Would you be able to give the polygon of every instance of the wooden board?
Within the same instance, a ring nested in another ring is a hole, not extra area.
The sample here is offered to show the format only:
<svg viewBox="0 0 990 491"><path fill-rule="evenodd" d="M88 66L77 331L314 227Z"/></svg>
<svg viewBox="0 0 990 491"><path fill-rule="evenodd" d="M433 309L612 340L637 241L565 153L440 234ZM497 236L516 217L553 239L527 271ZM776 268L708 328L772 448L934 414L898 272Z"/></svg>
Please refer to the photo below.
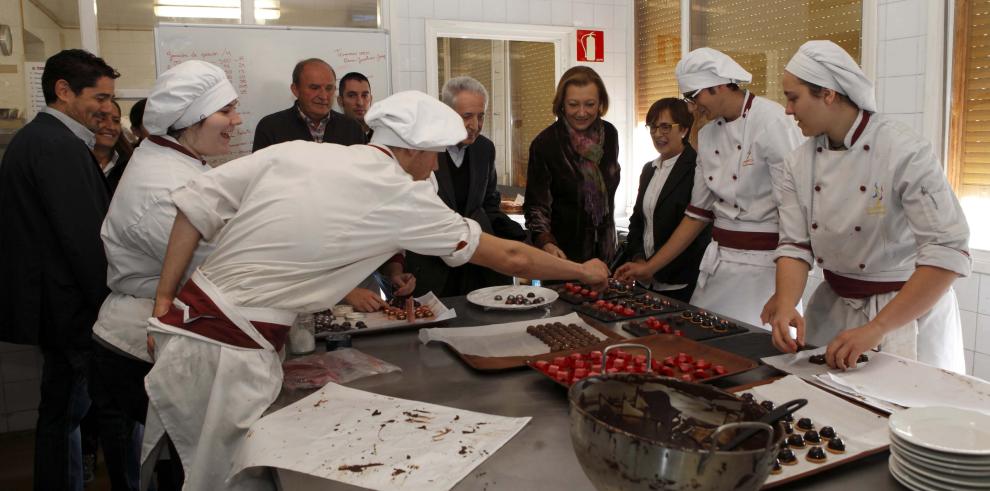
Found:
<svg viewBox="0 0 990 491"><path fill-rule="evenodd" d="M500 357L487 357L465 354L460 353L449 345L445 345L461 358L467 365L476 370L489 372L520 368L526 366L527 360L532 359L531 355ZM589 318L582 315L582 319L586 322L593 328L613 341L602 342L607 345L621 342L624 338L612 330ZM558 351L543 356L560 356ZM539 324L540 319L533 319L533 324ZM529 336L531 335L522 331L521 335Z"/></svg>
<svg viewBox="0 0 990 491"><path fill-rule="evenodd" d="M666 334L658 334L645 337L608 341L580 350L552 353L529 358L525 363L538 372L562 386L568 386L548 375L536 367L537 361L545 361L552 362L554 358L561 356L565 357L577 352L584 354L594 351L603 351L606 347L617 344L632 343L644 345L651 350L653 358L661 361L667 357L684 353L691 356L694 360L703 359L715 365L721 365L726 369L726 373L705 378L698 382L707 382L746 371L758 366L757 362L738 355L702 344L684 337ZM635 355L644 354L637 350L630 348L625 350Z"/></svg>

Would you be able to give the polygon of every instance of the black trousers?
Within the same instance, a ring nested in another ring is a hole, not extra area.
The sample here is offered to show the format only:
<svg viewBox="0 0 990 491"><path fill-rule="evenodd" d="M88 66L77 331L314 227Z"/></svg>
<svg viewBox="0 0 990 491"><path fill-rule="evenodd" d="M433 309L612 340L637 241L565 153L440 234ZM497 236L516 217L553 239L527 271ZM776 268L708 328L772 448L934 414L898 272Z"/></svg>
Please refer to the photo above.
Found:
<svg viewBox="0 0 990 491"><path fill-rule="evenodd" d="M87 376L91 354L88 349L62 346L42 346L43 363L41 393L35 439L34 490L81 490L83 483L79 425L91 402L87 392Z"/></svg>

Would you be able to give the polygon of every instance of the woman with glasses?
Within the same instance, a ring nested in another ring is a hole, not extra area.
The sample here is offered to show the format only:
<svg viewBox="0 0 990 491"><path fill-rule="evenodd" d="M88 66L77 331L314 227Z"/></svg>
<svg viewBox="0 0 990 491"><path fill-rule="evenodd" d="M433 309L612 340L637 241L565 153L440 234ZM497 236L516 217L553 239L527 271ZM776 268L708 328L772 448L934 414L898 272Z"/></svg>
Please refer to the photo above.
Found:
<svg viewBox="0 0 990 491"><path fill-rule="evenodd" d="M960 313L951 283L971 272L967 221L929 141L898 122L877 113L873 84L848 53L831 41L810 41L804 44L786 66L782 84L789 114L793 115L805 136L812 137L785 161L783 178L774 185L779 199L781 241L776 254L777 293L766 305L764 316L772 324L774 345L784 352L793 352L805 342L826 348L827 365L841 369L854 366L860 354L879 345L880 350L960 373L965 371ZM804 317L793 308L804 289L808 273L813 264L823 268L825 280L810 297ZM796 326L797 340L790 338L789 326Z"/></svg>
<svg viewBox="0 0 990 491"><path fill-rule="evenodd" d="M701 261L697 286L691 297L691 304L757 326L763 325L760 316L762 306L774 290L774 251L778 241L777 209L772 183L785 158L802 140L798 129L779 104L739 88L737 84L751 82L752 76L727 55L710 48L701 48L691 52L677 64L675 71L681 91L693 102L696 114L711 119L699 132L699 145L692 199L679 226L651 259L643 264L629 263L616 275L644 282L679 256L709 224L713 224L712 239Z"/></svg>
<svg viewBox="0 0 990 491"><path fill-rule="evenodd" d="M680 223L691 200L696 164L696 153L688 141L694 119L686 102L675 98L665 98L657 101L650 107L646 119L652 141L659 155L655 160L646 164L641 174L638 194L629 227L627 254L633 264L644 264L669 238ZM710 228L705 227L682 254L667 265L655 272L650 280L644 283L648 288L678 300L689 301L695 288L701 259L710 240Z"/></svg>
<svg viewBox="0 0 990 491"><path fill-rule="evenodd" d="M553 111L557 119L531 142L524 209L527 229L532 232L534 245L558 257L580 262L597 258L608 264L613 260L616 248L616 235L613 214L613 201L620 177L618 159L618 135L614 126L602 119L608 108L608 95L603 81L593 69L578 65L566 71L559 82L553 102Z"/></svg>

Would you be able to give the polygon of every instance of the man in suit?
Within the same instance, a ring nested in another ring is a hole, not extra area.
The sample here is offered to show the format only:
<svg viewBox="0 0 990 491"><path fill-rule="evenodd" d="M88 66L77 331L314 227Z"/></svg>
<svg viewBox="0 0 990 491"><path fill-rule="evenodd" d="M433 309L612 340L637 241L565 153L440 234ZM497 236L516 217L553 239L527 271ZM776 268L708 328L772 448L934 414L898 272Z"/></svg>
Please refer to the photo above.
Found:
<svg viewBox="0 0 990 491"><path fill-rule="evenodd" d="M366 76L358 72L350 72L340 79L340 85L337 99L338 103L345 115L355 119L361 126L366 137L366 141L370 141L373 132L365 122L364 117L373 101L373 97L371 93L370 82Z"/></svg>
<svg viewBox="0 0 990 491"><path fill-rule="evenodd" d="M105 295L107 264L99 231L110 201L107 183L91 151L100 119L111 112L115 79L120 75L102 60L83 50L65 50L47 59L41 84L47 107L13 137L0 165L0 307L4 316L0 323L0 341L39 345L44 359L35 443L34 489L82 490L82 472L79 424L89 405L86 383L92 328Z"/></svg>
<svg viewBox="0 0 990 491"><path fill-rule="evenodd" d="M488 99L487 91L481 83L470 77L456 77L447 81L442 90L441 99L462 117L467 133L467 138L438 155L438 167L433 176L440 197L446 205L463 216L477 221L483 231L507 239L524 241L526 234L522 227L500 210L500 194L497 189L497 176L495 168L495 148L491 140L481 135ZM440 296L452 296L463 295L477 288L512 283L511 278L486 268L468 264L460 267L450 267L436 258L407 253L406 269L416 276L416 296L431 291Z"/></svg>
<svg viewBox="0 0 990 491"><path fill-rule="evenodd" d="M266 116L260 120L255 131L252 151L257 151L268 146L289 141L300 140L348 145L365 143L365 136L359 123L332 109L336 87L336 75L331 66L321 59L311 58L298 62L292 72L291 90L297 101L292 107Z"/></svg>

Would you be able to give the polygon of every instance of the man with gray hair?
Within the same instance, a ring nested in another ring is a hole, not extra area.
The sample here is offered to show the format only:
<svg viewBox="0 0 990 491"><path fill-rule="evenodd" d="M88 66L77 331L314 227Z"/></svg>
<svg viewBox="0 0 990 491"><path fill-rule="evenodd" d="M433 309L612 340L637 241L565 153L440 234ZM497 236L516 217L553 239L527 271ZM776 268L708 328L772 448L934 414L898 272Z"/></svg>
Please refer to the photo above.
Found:
<svg viewBox="0 0 990 491"><path fill-rule="evenodd" d="M497 175L495 167L495 147L491 140L481 134L488 102L488 92L482 84L472 77L462 76L447 80L442 90L440 99L462 118L467 135L465 139L441 152L438 157L438 168L434 173L439 197L450 208L462 216L478 222L484 232L506 239L523 240L527 237L523 228L500 210L500 194L497 188ZM406 270L415 273L417 284L415 295L421 295L431 291L440 296L452 296L463 295L478 288L511 283L511 278L484 267L469 264L452 268L436 257L407 253Z"/></svg>

